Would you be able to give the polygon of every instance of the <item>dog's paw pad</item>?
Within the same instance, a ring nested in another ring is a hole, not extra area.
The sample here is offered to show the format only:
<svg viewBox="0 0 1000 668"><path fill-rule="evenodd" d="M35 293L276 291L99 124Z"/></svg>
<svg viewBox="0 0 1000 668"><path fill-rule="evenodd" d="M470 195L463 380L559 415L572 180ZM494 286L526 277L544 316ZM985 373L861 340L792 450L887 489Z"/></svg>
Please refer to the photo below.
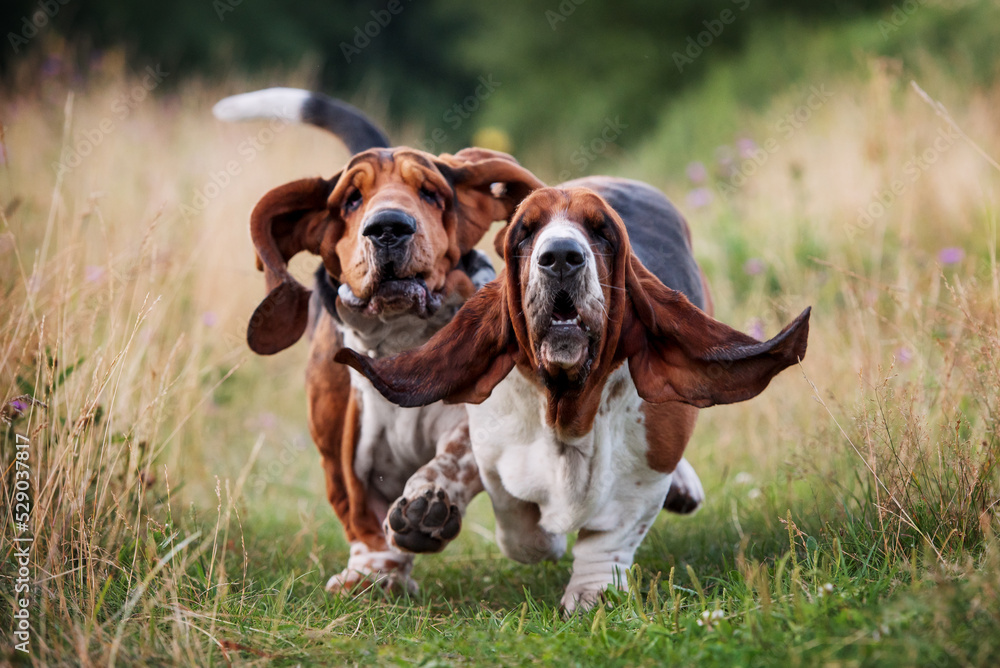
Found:
<svg viewBox="0 0 1000 668"><path fill-rule="evenodd" d="M443 549L446 544L458 534L461 526L461 514L457 506L451 503L447 493L441 489L429 488L421 494L411 499L400 497L390 508L386 518L386 533L393 545L399 549L418 553L437 552Z"/></svg>

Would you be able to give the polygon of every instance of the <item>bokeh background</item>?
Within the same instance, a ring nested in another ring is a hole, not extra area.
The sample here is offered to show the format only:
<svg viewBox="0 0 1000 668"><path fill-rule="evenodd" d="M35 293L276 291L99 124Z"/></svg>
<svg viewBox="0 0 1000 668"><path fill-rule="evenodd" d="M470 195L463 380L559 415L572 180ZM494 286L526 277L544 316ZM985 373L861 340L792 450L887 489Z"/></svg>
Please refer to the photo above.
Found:
<svg viewBox="0 0 1000 668"><path fill-rule="evenodd" d="M0 25L19 37L31 31L23 22L44 6L52 15L25 44L8 36L0 58L0 67L9 73L24 53L54 50L58 57L45 65L47 76L87 76L109 53L122 52L132 73L155 64L174 74L169 89L197 73L215 81L268 71L276 84L290 71L302 72L312 86L334 94L364 99L367 109L394 123L449 130L443 150L468 146L477 129L494 126L506 131L518 151L544 140L548 148L570 148L601 131L606 115L621 116L630 126L616 144L627 151L647 144L679 101L708 80L724 77L728 93L744 107L760 109L776 94L807 78L827 77L861 65L867 57L890 57L919 72L929 53L967 83L985 83L995 74L995 29L978 2L862 0L810 3L787 0L630 1L610 3L570 0L549 3L513 0L500 6L456 0L377 2L314 0L286 3L269 0L181 0L156 10L140 2L10 0L0 10ZM452 131L441 118L449 108L474 93L480 76L491 76L502 85L471 121ZM730 134L740 129L735 118L711 117L701 121ZM734 64L753 62L732 72Z"/></svg>

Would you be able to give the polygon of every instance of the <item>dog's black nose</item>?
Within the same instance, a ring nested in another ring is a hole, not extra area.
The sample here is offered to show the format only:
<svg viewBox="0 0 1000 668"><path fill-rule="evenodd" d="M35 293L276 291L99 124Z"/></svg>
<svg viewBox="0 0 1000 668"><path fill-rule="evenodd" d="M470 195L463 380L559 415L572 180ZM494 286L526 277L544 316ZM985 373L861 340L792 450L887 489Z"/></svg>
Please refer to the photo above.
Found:
<svg viewBox="0 0 1000 668"><path fill-rule="evenodd" d="M365 221L362 231L363 236L368 237L378 249L390 249L398 247L410 239L416 233L416 221L412 216L403 211L391 209L386 209L377 212Z"/></svg>
<svg viewBox="0 0 1000 668"><path fill-rule="evenodd" d="M549 241L538 256L538 264L541 271L555 278L566 279L578 273L584 266L586 257L584 247L574 239L562 238Z"/></svg>

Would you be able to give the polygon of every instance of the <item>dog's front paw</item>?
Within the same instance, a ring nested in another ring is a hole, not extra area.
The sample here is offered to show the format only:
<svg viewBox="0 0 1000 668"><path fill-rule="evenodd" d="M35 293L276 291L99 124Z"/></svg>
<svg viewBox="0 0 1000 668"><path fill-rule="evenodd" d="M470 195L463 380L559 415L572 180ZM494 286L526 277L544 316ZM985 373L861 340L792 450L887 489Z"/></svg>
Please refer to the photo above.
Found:
<svg viewBox="0 0 1000 668"><path fill-rule="evenodd" d="M451 503L448 495L442 488L428 487L424 492L412 498L400 497L389 509L384 526L386 535L392 545L398 549L416 553L431 553L441 551L459 532L461 525L461 514L457 506Z"/></svg>
<svg viewBox="0 0 1000 668"><path fill-rule="evenodd" d="M589 610L599 603L605 601L605 595L606 587L600 586L576 586L570 585L566 590L561 601L561 605L565 617L569 617L577 612L585 612Z"/></svg>
<svg viewBox="0 0 1000 668"><path fill-rule="evenodd" d="M358 595L374 587L378 587L390 592L399 594L406 593L413 595L418 592L418 585L409 575L412 569L413 556L389 550L371 548L363 542L355 542L351 544L349 558L345 569L329 579L325 587L328 592L338 595Z"/></svg>
<svg viewBox="0 0 1000 668"><path fill-rule="evenodd" d="M415 596L419 591L417 583L406 573L399 571L379 571L363 572L355 569L347 568L329 579L325 588L330 594L355 596L365 592L374 587L379 587L391 593L398 594L408 593Z"/></svg>

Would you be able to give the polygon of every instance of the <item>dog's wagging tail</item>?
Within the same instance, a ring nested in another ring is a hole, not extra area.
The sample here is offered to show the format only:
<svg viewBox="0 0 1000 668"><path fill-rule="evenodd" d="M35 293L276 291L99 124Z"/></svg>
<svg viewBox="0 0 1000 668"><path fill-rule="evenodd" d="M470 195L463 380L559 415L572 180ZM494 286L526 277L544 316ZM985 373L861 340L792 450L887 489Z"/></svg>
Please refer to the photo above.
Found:
<svg viewBox="0 0 1000 668"><path fill-rule="evenodd" d="M305 123L327 130L339 138L353 155L372 148L387 148L392 145L385 133L361 111L352 105L316 92L298 89L278 87L227 97L217 103L213 108L214 117L224 121L277 120L289 123Z"/></svg>

